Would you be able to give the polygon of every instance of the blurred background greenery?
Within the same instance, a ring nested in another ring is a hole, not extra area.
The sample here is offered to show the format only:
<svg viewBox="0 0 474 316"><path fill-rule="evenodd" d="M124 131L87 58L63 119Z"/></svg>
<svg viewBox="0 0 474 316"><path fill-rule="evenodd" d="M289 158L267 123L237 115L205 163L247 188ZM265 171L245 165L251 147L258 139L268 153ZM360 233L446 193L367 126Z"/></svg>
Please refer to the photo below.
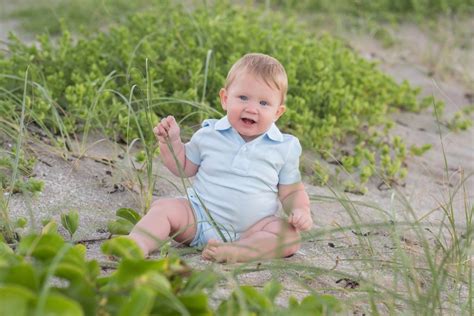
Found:
<svg viewBox="0 0 474 316"><path fill-rule="evenodd" d="M327 160L340 162L348 172L358 174L356 182L365 184L372 175L379 174L388 182L395 182L407 175L404 163L408 153L403 142L388 133L393 124L388 114L394 110L420 111L428 107L436 107L440 114L444 103L428 98L420 98L418 89L407 82L398 82L380 70L377 64L359 55L349 44L354 35L366 34L387 49L396 48L398 27L403 23L411 23L428 32L442 49L424 60L431 74L442 75L443 66L450 71L457 64L443 61L453 47L468 54L472 48L472 30L470 26L474 11L474 0L437 0L369 1L365 0L275 1L232 1L84 0L19 0L14 3L0 0L2 5L1 17L3 33L9 28L16 33L3 41L5 48L0 53L0 84L3 88L0 98L0 114L17 123L22 107L26 108L26 124L33 123L55 135L66 137L60 144L67 146L67 134L88 132L93 126L116 140L128 142L139 137L153 145L151 127L160 117L171 113L184 122L185 135L189 135L203 118L223 116L217 95L230 65L246 52L257 51L274 55L285 65L289 77L288 110L278 123L282 129L299 137L306 148L314 151ZM26 69L33 85L25 102L21 102ZM462 115L449 127L466 130L472 123ZM469 85L473 76L462 66L456 75ZM329 179L326 173L318 164L319 182L324 183Z"/></svg>
<svg viewBox="0 0 474 316"><path fill-rule="evenodd" d="M91 0L18 0L13 2L6 0L0 0L2 8L0 15L2 19L14 19L20 22L20 26L23 30L34 33L47 31L52 34L57 34L60 30L60 20L64 19L68 29L77 30L81 28L96 29L105 27L111 23L119 23L127 16L140 11L147 11L151 10L162 2L158 0L101 0L97 1ZM435 19L442 15L454 17L469 16L474 12L474 0L400 0L396 1L386 0L243 0L239 1L228 1L228 3L238 3L242 6L258 6L286 13L295 12L308 15L316 15L320 14L326 16L334 14L339 16L362 17L366 19L374 19L378 21L423 21ZM189 8L201 5L211 5L216 2L223 1L191 0L185 1L174 1L175 4L182 4Z"/></svg>

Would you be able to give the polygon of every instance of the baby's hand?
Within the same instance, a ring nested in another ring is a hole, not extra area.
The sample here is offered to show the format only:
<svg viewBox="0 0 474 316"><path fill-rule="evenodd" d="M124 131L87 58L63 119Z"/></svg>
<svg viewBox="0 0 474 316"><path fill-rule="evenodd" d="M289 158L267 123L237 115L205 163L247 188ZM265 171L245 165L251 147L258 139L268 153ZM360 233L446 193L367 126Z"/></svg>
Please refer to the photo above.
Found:
<svg viewBox="0 0 474 316"><path fill-rule="evenodd" d="M288 220L290 224L300 231L305 231L311 229L313 222L311 215L311 213L309 209L297 208L295 209L294 209L290 215Z"/></svg>
<svg viewBox="0 0 474 316"><path fill-rule="evenodd" d="M174 117L172 116L168 116L162 119L160 123L155 127L154 127L153 131L157 139L161 143L166 143L168 140L172 143L180 138L180 129Z"/></svg>

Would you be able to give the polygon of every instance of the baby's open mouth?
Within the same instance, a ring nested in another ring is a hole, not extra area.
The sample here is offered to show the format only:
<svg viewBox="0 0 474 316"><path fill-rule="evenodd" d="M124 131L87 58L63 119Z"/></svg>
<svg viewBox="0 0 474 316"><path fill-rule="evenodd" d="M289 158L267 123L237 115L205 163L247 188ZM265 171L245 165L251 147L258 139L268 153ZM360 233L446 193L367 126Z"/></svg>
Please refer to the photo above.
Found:
<svg viewBox="0 0 474 316"><path fill-rule="evenodd" d="M251 125L255 123L257 123L253 120L248 118L242 118L241 120L246 124Z"/></svg>

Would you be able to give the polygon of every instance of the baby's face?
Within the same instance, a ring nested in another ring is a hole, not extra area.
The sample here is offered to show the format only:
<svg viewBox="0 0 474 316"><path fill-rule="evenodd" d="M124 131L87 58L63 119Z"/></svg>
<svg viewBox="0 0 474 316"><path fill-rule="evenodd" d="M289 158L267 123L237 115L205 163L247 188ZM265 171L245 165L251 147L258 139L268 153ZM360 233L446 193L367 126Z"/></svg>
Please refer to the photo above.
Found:
<svg viewBox="0 0 474 316"><path fill-rule="evenodd" d="M281 104L282 100L281 94L279 90L266 84L264 80L249 73L244 72L237 75L235 79L227 89L221 89L220 93L221 103L227 113L228 119L233 128L238 132L245 141L251 141L267 131L271 126L285 111L285 106Z"/></svg>

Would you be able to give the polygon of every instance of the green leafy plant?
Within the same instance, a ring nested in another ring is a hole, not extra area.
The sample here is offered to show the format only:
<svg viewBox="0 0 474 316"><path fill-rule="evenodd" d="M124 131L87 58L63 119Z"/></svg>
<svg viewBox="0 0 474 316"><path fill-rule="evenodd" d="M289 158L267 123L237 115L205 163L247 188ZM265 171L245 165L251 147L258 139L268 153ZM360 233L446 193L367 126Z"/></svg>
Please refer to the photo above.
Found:
<svg viewBox="0 0 474 316"><path fill-rule="evenodd" d="M432 148L432 145L430 144L425 144L420 147L413 145L414 146L410 146L410 153L416 156L421 156Z"/></svg>
<svg viewBox="0 0 474 316"><path fill-rule="evenodd" d="M72 245L64 242L60 236L54 233L48 233L41 235L32 235L23 237L15 253L3 243L0 246L0 293L0 314L29 315L33 313L57 315L94 315L104 313L115 315L126 315L130 313L143 315L162 310L164 315L176 313L192 314L196 313L209 314L210 310L203 288L213 287L214 275L205 273L199 274L194 273L178 259L145 260L131 240L112 240L104 244L104 253L121 257L116 271L108 276L99 276L99 262L85 260L85 247L81 245ZM67 281L66 283L54 285L49 282L54 278Z"/></svg>
<svg viewBox="0 0 474 316"><path fill-rule="evenodd" d="M374 33L374 37L382 43L383 47L387 48L391 47L395 45L395 41L393 37L389 31L388 32L387 28L381 27L377 27Z"/></svg>
<svg viewBox="0 0 474 316"><path fill-rule="evenodd" d="M0 241L0 314L30 315L34 313L56 315L146 315L159 313L161 315L212 315L213 311L209 303L209 297L205 290L212 291L219 279L215 272L209 271L194 271L176 256L157 260L145 259L140 249L131 239L124 237L115 238L103 243L102 250L104 254L117 258L118 262L115 271L104 276L100 276L100 266L96 260L88 261L85 256L86 247L80 244L73 245L64 241L60 235L51 230L39 235L34 234L23 237L15 251ZM228 315L232 311L252 311L260 315L284 311L277 308L274 301L283 286L274 281L264 286L263 294L248 286L241 286L231 295L231 299L221 304L215 313ZM326 295L321 296L311 295L299 302L291 298L287 312L300 314L311 311L315 316L340 310L339 302L333 297Z"/></svg>
<svg viewBox="0 0 474 316"><path fill-rule="evenodd" d="M264 285L263 290L260 292L252 286L240 286L231 294L230 298L219 305L216 315L239 315L243 314L266 315L331 315L341 311L341 307L340 303L334 296L328 295L318 295L314 294L306 297L300 302L293 297L289 298L289 306L286 308L281 308L275 304L275 299L283 288L280 282L272 281Z"/></svg>
<svg viewBox="0 0 474 316"><path fill-rule="evenodd" d="M451 118L447 124L448 128L449 128L454 131L458 132L459 131L463 131L467 130L472 127L473 123L472 114L474 111L474 105L470 105L455 113L453 117Z"/></svg>
<svg viewBox="0 0 474 316"><path fill-rule="evenodd" d="M146 158L146 155L144 151L142 151L138 152L135 156L135 160L140 163L141 163L145 162Z"/></svg>
<svg viewBox="0 0 474 316"><path fill-rule="evenodd" d="M26 155L25 151L20 148L20 151L18 155L18 159L16 159L16 149L13 149L12 152L0 151L0 187L8 191L12 190L13 193L27 191L34 194L41 192L44 186L43 181L31 178L33 168L36 163L36 158L30 154ZM17 177L16 181L12 183L13 170L19 170L21 177Z"/></svg>
<svg viewBox="0 0 474 316"><path fill-rule="evenodd" d="M133 227L137 224L141 217L139 213L132 209L128 208L121 208L116 211L116 215L118 218L108 223L108 229L111 234L116 235L125 235L129 234Z"/></svg>
<svg viewBox="0 0 474 316"><path fill-rule="evenodd" d="M18 228L25 228L27 224L27 219L24 217L19 217L15 222L15 227Z"/></svg>
<svg viewBox="0 0 474 316"><path fill-rule="evenodd" d="M70 235L70 236L72 240L73 236L77 230L79 223L79 214L77 210L72 210L66 213L61 213L61 223L63 227L67 230Z"/></svg>

